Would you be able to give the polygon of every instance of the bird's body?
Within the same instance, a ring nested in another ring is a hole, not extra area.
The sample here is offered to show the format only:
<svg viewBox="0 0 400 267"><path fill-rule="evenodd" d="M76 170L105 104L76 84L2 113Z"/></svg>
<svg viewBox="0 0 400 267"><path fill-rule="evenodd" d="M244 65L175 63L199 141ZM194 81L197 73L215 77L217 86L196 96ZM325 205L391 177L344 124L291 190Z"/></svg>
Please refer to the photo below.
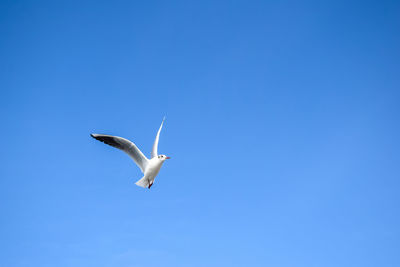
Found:
<svg viewBox="0 0 400 267"><path fill-rule="evenodd" d="M164 162L157 157L153 157L155 158L150 159L144 173L144 177L137 182L138 183L143 180L143 187L151 187L151 186L154 182L155 178L158 174Z"/></svg>
<svg viewBox="0 0 400 267"><path fill-rule="evenodd" d="M158 155L158 144L160 132L162 128L164 119L157 133L155 141L153 147L151 155L151 159L146 158L136 145L130 141L121 137L115 136L106 135L98 134L91 134L92 137L98 140L121 150L127 153L131 157L145 175L142 178L136 182L136 185L146 188L146 187L150 189L154 182L155 178L158 174L165 160L170 158L164 155Z"/></svg>

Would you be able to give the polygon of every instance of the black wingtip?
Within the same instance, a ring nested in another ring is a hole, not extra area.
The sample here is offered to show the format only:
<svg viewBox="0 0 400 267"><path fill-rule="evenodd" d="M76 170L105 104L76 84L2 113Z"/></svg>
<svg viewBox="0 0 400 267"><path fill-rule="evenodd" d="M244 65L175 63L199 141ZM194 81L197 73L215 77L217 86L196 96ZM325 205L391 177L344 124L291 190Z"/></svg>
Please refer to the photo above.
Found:
<svg viewBox="0 0 400 267"><path fill-rule="evenodd" d="M90 134L91 137L96 139L96 137L92 134Z"/></svg>

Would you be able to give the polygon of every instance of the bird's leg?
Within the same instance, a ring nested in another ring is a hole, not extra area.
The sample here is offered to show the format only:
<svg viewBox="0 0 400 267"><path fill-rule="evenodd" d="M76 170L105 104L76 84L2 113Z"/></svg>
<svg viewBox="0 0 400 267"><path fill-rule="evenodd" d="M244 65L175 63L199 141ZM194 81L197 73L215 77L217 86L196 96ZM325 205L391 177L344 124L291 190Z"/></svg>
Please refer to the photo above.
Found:
<svg viewBox="0 0 400 267"><path fill-rule="evenodd" d="M153 183L150 183L148 187L148 189L150 189Z"/></svg>

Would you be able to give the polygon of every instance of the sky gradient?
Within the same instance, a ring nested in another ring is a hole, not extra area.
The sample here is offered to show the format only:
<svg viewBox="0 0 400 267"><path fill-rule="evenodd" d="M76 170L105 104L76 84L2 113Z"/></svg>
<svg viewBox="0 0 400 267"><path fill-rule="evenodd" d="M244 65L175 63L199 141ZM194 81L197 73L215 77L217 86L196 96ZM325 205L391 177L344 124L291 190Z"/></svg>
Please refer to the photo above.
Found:
<svg viewBox="0 0 400 267"><path fill-rule="evenodd" d="M2 147L0 151L0 266L14 267L119 266L123 267L188 266L355 267L400 266L400 142L399 138L400 92L400 2L394 1L0 1L0 106ZM148 157L158 128L164 115L166 119L159 143L159 152L172 157L164 165L151 190L144 190L133 183L143 176L128 156L91 138L90 132L116 135L131 139Z"/></svg>

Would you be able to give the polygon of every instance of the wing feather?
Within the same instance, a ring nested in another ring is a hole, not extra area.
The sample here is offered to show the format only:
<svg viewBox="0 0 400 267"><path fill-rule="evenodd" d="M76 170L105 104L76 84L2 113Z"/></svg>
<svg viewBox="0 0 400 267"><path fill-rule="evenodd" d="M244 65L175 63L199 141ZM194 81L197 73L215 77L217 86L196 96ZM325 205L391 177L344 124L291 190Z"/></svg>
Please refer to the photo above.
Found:
<svg viewBox="0 0 400 267"><path fill-rule="evenodd" d="M153 146L151 154L151 158L157 157L158 155L158 145L160 133L165 119L165 117L164 117L160 127L157 133Z"/></svg>
<svg viewBox="0 0 400 267"><path fill-rule="evenodd" d="M92 137L104 143L119 149L123 151L129 155L131 157L141 170L144 174L147 164L148 164L148 160L144 155L134 143L124 138L116 136L97 134L91 134Z"/></svg>

